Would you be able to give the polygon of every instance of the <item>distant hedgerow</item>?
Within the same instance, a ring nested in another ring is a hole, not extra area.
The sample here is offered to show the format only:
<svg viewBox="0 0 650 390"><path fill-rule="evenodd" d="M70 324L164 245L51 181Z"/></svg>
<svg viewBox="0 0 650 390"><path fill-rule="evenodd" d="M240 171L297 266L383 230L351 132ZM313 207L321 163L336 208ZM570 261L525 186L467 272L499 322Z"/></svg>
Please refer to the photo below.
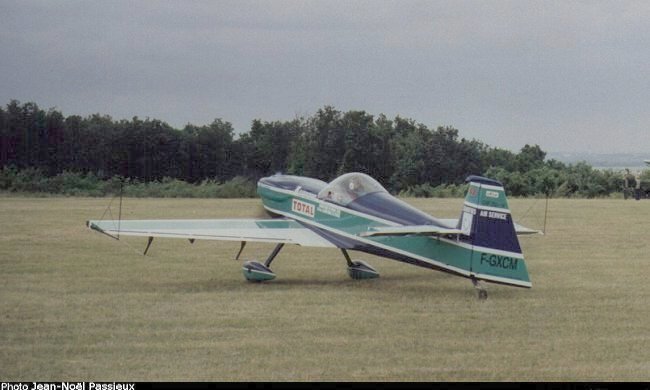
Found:
<svg viewBox="0 0 650 390"><path fill-rule="evenodd" d="M256 184L249 179L238 176L230 180L222 182L207 179L197 184L193 184L180 180L166 177L159 181L141 182L136 179L126 179L119 176L115 176L103 181L91 173L64 172L52 177L45 176L42 171L36 168L30 168L19 170L12 167L5 167L0 170L0 190L13 193L44 194L56 194L70 196L83 196L98 197L118 194L122 189L124 196L137 197L190 198L247 198L256 197Z"/></svg>

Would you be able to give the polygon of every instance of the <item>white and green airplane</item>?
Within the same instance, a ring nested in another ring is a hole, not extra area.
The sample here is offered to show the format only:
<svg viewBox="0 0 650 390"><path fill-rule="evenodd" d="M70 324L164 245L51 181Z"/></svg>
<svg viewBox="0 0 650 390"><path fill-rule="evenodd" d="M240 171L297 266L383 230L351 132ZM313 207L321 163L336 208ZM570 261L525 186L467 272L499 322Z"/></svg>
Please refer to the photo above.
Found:
<svg viewBox="0 0 650 390"><path fill-rule="evenodd" d="M504 189L500 182L479 176L467 177L468 190L459 219L440 219L432 217L389 194L376 180L363 173L347 173L328 183L312 178L288 175L276 175L260 179L256 187L266 210L274 219L115 220L101 220L87 221L88 227L116 238L120 236L143 236L149 238L145 255L154 237L194 239L241 241L238 259L248 241L276 243L275 248L264 262L248 261L243 264L244 277L250 281L266 281L276 278L270 266L284 245L291 244L309 247L339 248L347 262L349 276L354 279L367 279L379 277L378 271L364 261L351 259L347 251L359 251L430 269L446 272L470 279L478 290L480 299L487 298L487 293L480 281L527 288L532 286L517 235L540 232L514 224L508 205Z"/></svg>

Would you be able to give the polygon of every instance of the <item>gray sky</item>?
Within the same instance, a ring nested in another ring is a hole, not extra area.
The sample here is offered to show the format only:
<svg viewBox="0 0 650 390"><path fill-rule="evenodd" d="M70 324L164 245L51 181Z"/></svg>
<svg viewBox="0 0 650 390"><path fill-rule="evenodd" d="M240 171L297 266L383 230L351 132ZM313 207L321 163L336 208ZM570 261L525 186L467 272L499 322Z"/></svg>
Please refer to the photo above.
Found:
<svg viewBox="0 0 650 390"><path fill-rule="evenodd" d="M231 122L239 133L249 130L252 119L289 120L297 116L308 116L327 104L342 110L365 110L372 114L400 115L434 127L447 124L459 128L462 137L475 138L493 146L517 150L525 144L538 144L546 151L650 152L650 1L332 1L132 1L0 0L0 105L6 105L12 99L35 102L43 108L57 107L64 115L102 113L120 119L135 116L160 119L180 129L188 122L202 126L218 117Z"/></svg>

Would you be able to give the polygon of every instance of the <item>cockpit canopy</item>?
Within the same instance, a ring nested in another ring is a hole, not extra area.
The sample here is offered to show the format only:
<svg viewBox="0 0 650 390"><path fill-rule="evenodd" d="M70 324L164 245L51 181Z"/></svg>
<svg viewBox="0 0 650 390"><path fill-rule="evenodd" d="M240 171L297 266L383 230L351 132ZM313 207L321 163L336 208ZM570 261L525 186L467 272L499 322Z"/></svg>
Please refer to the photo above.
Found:
<svg viewBox="0 0 650 390"><path fill-rule="evenodd" d="M387 193L387 190L382 187L378 182L371 177L365 174L357 172L353 172L342 175L332 181L318 193L318 199L327 200L345 206L358 198L367 194L381 192Z"/></svg>

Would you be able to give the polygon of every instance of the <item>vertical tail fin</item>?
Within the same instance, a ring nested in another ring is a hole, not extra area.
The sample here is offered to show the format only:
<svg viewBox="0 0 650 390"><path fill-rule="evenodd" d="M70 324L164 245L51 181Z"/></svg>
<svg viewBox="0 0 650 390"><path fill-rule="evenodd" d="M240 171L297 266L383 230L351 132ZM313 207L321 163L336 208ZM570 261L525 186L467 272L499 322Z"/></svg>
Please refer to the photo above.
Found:
<svg viewBox="0 0 650 390"><path fill-rule="evenodd" d="M503 186L500 182L491 179L478 176L469 176L466 180L469 186L458 228L463 231L462 241L472 246L471 272L476 278L494 282L527 287L531 286L522 251L519 243Z"/></svg>

